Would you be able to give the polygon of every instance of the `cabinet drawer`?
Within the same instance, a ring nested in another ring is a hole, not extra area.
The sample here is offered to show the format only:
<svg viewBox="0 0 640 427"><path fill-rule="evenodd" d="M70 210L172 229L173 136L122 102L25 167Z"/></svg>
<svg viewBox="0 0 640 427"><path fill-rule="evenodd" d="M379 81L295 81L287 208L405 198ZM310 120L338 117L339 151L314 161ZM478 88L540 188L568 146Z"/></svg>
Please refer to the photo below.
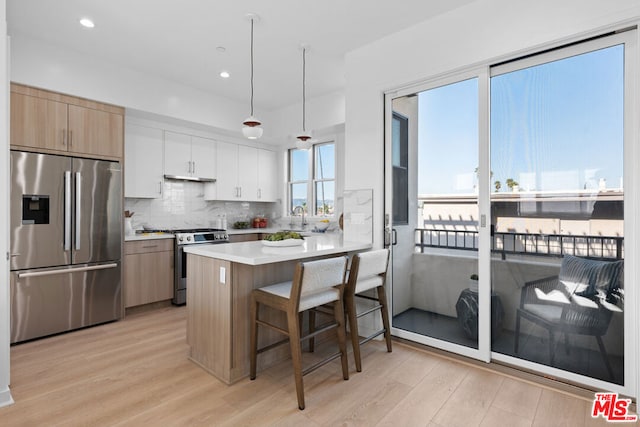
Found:
<svg viewBox="0 0 640 427"><path fill-rule="evenodd" d="M125 242L125 254L148 253L153 252L174 251L174 239L168 238L166 239L153 239L137 241L131 241Z"/></svg>

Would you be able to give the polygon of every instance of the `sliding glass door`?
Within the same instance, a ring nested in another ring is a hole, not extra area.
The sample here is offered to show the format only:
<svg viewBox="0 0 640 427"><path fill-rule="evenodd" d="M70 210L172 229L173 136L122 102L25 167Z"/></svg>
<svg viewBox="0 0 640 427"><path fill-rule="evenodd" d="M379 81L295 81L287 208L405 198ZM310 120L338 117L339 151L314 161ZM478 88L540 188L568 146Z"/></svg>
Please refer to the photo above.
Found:
<svg viewBox="0 0 640 427"><path fill-rule="evenodd" d="M494 188L491 194L491 221L493 229L492 290L501 296L505 309L505 331L492 345L493 352L529 366L535 365L546 374L576 379L581 376L622 386L625 382L625 296L629 290L624 278L625 240L625 40L625 36L602 39L495 67L491 69L491 167L494 172Z"/></svg>
<svg viewBox="0 0 640 427"><path fill-rule="evenodd" d="M386 240L392 250L391 272L392 328L395 335L474 358L513 365L550 377L629 394L635 389L637 322L624 301L636 301L638 267L624 263L638 253L635 222L638 198L633 190L640 183L639 160L635 64L635 30L581 43L424 84L386 95Z"/></svg>
<svg viewBox="0 0 640 427"><path fill-rule="evenodd" d="M478 207L479 161L479 78L470 74L461 80L436 82L417 92L395 97L390 104L390 135L388 175L393 196L388 217L390 224L388 232L392 249L393 303L392 325L398 335L474 357L479 357L479 312L478 285L479 211Z"/></svg>

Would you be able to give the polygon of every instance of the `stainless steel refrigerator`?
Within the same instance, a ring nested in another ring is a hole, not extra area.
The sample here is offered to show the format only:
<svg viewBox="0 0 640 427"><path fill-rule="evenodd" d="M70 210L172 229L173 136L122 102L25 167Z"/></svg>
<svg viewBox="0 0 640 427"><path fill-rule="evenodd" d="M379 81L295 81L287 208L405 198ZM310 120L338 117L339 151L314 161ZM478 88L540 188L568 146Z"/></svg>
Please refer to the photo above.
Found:
<svg viewBox="0 0 640 427"><path fill-rule="evenodd" d="M121 275L122 202L121 165L116 162L16 151L11 151L10 254L11 281L11 343L18 342L118 319L122 316Z"/></svg>

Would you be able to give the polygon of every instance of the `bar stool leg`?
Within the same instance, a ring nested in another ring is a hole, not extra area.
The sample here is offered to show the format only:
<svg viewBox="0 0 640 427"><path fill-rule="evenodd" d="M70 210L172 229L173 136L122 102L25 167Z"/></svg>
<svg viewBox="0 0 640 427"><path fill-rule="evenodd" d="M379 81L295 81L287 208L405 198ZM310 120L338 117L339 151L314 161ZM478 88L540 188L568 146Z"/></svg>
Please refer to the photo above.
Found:
<svg viewBox="0 0 640 427"><path fill-rule="evenodd" d="M392 353L392 344L390 330L390 325L388 311L387 301L386 294L384 286L377 286L377 292L379 303L381 306L380 310L381 310L383 325L385 329L384 336L386 341L387 351Z"/></svg>
<svg viewBox="0 0 640 427"><path fill-rule="evenodd" d="M315 332L316 320L316 314L314 310L310 310L307 312L309 317L308 319L309 325L309 333L311 333ZM313 337L308 340L308 344L309 352L313 353L315 349L315 337Z"/></svg>
<svg viewBox="0 0 640 427"><path fill-rule="evenodd" d="M343 375L344 380L349 380L347 352L346 345L346 329L344 313L344 307L341 299L338 299L334 305L334 315L337 325L338 323L337 332L339 350L341 354L341 358Z"/></svg>
<svg viewBox="0 0 640 427"><path fill-rule="evenodd" d="M289 338L294 375L296 387L296 391L299 409L302 410L305 408L302 366L302 355L300 337L301 336L300 331L299 317L297 313L288 312L287 315Z"/></svg>
<svg viewBox="0 0 640 427"><path fill-rule="evenodd" d="M354 357L357 373L362 371L358 327L356 310L355 301L354 295L350 293L345 293L345 305L348 316L349 325Z"/></svg>

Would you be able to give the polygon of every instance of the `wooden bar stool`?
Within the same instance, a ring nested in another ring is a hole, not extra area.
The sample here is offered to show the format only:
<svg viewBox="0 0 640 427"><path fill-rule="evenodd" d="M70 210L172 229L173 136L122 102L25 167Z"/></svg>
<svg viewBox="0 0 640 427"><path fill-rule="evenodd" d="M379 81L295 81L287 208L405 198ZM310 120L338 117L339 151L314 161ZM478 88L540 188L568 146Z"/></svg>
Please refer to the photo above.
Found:
<svg viewBox="0 0 640 427"><path fill-rule="evenodd" d="M389 318L388 314L386 293L384 288L389 258L389 249L381 249L354 255L352 261L344 296L350 331L357 372L362 370L360 347L359 346L384 333L388 352L392 352ZM383 328L375 332L371 335L361 340L358 331L358 318L379 310L382 316ZM357 313L355 297L375 301L376 305L360 313ZM376 290L377 297L361 294L372 289Z"/></svg>
<svg viewBox="0 0 640 427"><path fill-rule="evenodd" d="M303 376L339 357L341 358L343 378L348 380L348 370L343 298L347 261L347 257L343 256L315 261L303 262L297 264L292 282L285 282L252 290L251 301L250 379L256 379L257 355L288 341L290 346L299 409L305 409L303 381ZM301 342L333 329L337 329L339 351L303 371ZM314 325L309 334L302 336L300 323L301 313L328 304L333 304L333 321L316 330ZM286 313L287 323L286 329L257 318L261 304ZM288 338L258 349L258 325L266 326L287 336Z"/></svg>

